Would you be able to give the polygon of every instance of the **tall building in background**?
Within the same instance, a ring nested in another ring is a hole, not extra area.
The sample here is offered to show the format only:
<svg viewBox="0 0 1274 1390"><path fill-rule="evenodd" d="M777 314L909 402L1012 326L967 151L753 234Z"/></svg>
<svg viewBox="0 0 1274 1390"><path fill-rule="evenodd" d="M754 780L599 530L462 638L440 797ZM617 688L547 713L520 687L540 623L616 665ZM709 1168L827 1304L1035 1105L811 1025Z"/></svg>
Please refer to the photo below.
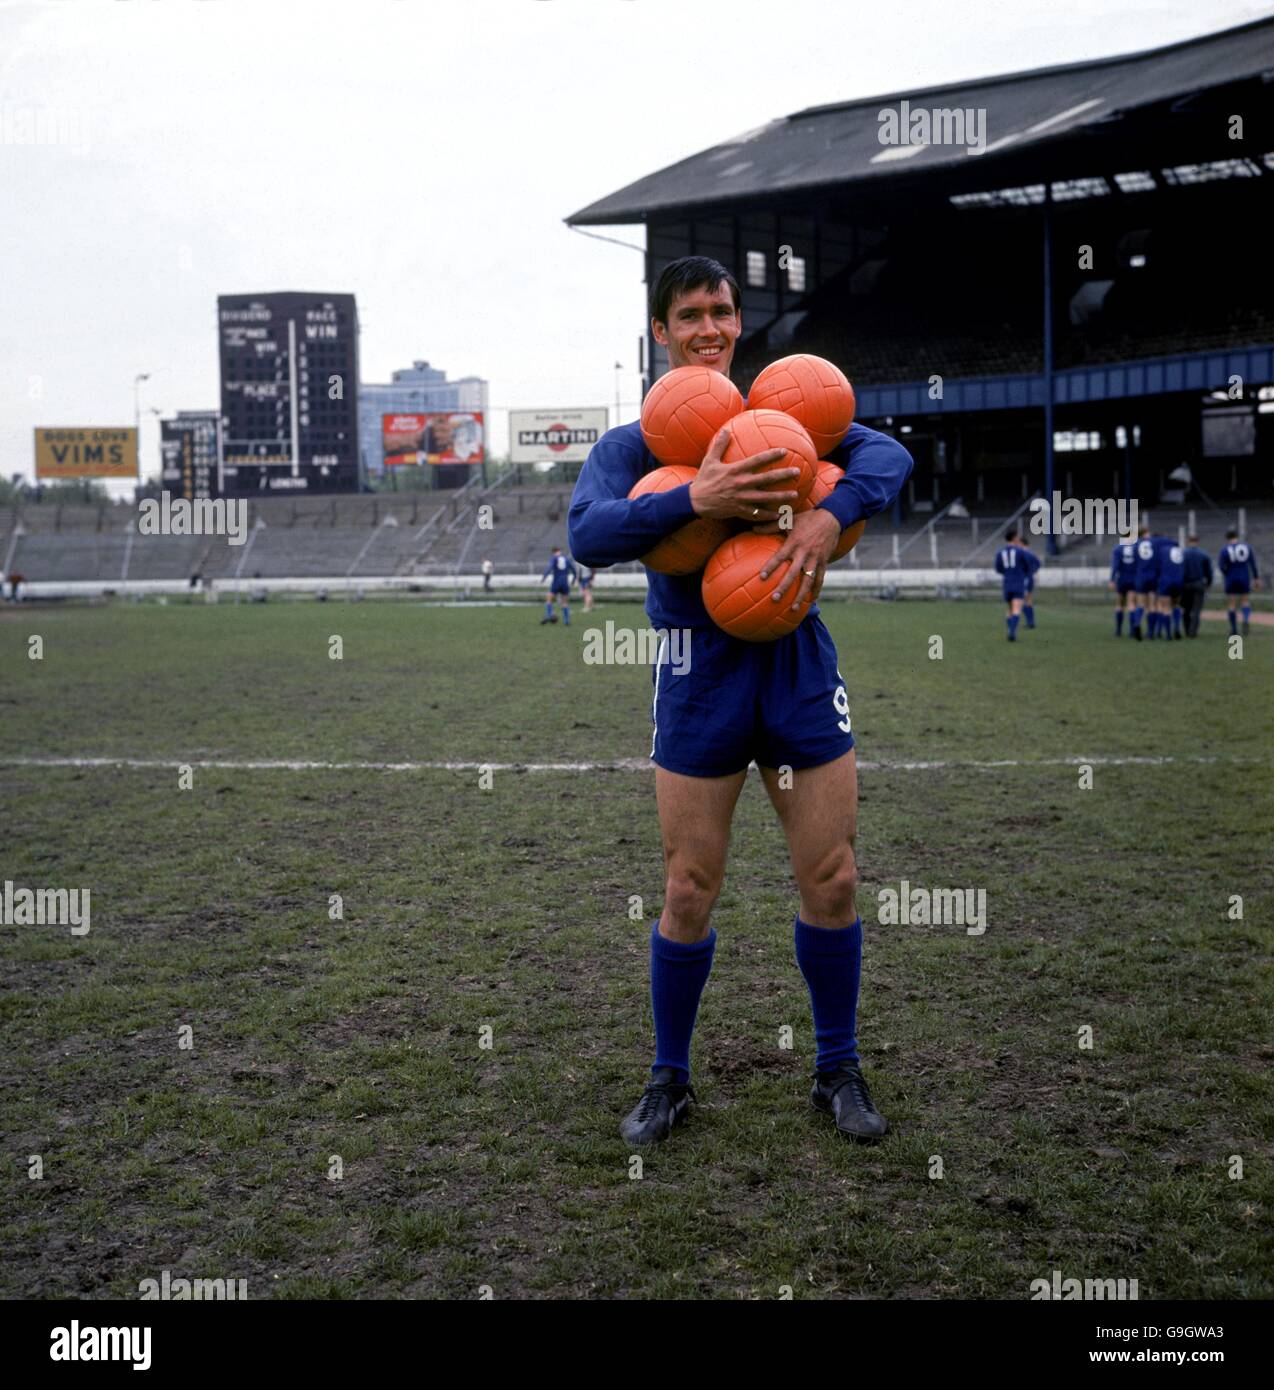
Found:
<svg viewBox="0 0 1274 1390"><path fill-rule="evenodd" d="M218 296L218 319L222 423L220 489L225 495L280 495L284 493L358 491L361 481L359 450L358 321L354 295L284 292Z"/></svg>
<svg viewBox="0 0 1274 1390"><path fill-rule="evenodd" d="M486 420L488 383L481 378L470 376L448 381L445 371L431 367L429 362L416 360L410 368L394 371L390 384L364 383L360 388L360 441L363 463L368 475L380 475L385 469L383 417L390 414L411 414L450 410L481 412ZM438 486L458 485L449 475L458 474L462 480L470 475L464 465L441 464L431 467L431 476Z"/></svg>
<svg viewBox="0 0 1274 1390"><path fill-rule="evenodd" d="M179 411L174 419L160 420L161 473L160 478L162 488L173 496L193 500L218 496L218 444L220 433L220 414L215 410L205 411Z"/></svg>

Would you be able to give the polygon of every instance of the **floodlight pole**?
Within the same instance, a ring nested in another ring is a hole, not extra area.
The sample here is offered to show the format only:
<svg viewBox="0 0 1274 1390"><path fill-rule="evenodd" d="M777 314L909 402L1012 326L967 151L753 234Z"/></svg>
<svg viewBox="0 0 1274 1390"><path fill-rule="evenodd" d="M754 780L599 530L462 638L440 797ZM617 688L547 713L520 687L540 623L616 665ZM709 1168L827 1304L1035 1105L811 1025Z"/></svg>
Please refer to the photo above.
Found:
<svg viewBox="0 0 1274 1390"><path fill-rule="evenodd" d="M1046 175L1044 190L1043 215L1043 352L1045 497L1049 504L1050 526L1046 537L1045 548L1047 554L1054 556L1060 552L1052 524L1052 505L1054 494L1054 382L1052 300L1053 296L1052 273L1052 200L1051 181Z"/></svg>
<svg viewBox="0 0 1274 1390"><path fill-rule="evenodd" d="M135 488L140 486L142 480L140 426L141 421L140 392L141 384L150 379L150 373L140 372L135 375L133 384L135 444L137 450Z"/></svg>

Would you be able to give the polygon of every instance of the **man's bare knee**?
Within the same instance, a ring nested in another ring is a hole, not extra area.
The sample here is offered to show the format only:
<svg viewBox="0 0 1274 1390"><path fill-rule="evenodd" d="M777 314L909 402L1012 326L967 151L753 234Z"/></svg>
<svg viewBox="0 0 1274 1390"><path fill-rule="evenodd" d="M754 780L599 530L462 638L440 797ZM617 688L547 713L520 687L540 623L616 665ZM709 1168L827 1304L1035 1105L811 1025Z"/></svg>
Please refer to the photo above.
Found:
<svg viewBox="0 0 1274 1390"><path fill-rule="evenodd" d="M857 866L851 847L847 844L834 854L827 857L800 885L802 902L810 924L830 927L847 925L855 918L855 899L858 882Z"/></svg>
<svg viewBox="0 0 1274 1390"><path fill-rule="evenodd" d="M685 866L670 870L667 878L661 931L671 939L694 942L707 936L710 914L720 890L720 878L694 866Z"/></svg>

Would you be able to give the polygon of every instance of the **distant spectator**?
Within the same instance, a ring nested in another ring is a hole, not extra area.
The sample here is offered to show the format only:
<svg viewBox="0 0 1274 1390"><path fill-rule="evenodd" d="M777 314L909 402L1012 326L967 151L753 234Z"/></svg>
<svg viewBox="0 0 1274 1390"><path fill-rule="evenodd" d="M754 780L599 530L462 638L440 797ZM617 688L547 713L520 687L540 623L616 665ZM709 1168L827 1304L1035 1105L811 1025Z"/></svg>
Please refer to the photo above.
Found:
<svg viewBox="0 0 1274 1390"><path fill-rule="evenodd" d="M8 581L10 586L10 600L16 603L21 601L20 587L25 583L25 577L21 574L17 572L11 572L8 577Z"/></svg>
<svg viewBox="0 0 1274 1390"><path fill-rule="evenodd" d="M490 591L492 584L492 578L494 570L493 562L488 558L484 558L481 564L481 572L483 576L483 586L484 592Z"/></svg>

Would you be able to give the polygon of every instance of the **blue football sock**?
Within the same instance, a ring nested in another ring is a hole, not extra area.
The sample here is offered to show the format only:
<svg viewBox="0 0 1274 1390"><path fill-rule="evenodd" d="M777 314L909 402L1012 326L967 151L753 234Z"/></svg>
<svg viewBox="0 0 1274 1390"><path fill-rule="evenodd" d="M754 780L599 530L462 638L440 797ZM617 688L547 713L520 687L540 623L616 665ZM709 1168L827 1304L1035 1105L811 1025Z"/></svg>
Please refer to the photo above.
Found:
<svg viewBox="0 0 1274 1390"><path fill-rule="evenodd" d="M551 618L553 615L553 604L551 600L546 602L545 614L546 618Z"/></svg>
<svg viewBox="0 0 1274 1390"><path fill-rule="evenodd" d="M1249 624L1251 615L1251 605L1245 603L1242 607L1242 616L1244 624Z"/></svg>
<svg viewBox="0 0 1274 1390"><path fill-rule="evenodd" d="M570 616L570 606L564 603L562 610L564 624L569 626Z"/></svg>
<svg viewBox="0 0 1274 1390"><path fill-rule="evenodd" d="M1140 606L1136 606L1132 611L1130 626L1131 630L1139 630L1145 610Z"/></svg>
<svg viewBox="0 0 1274 1390"><path fill-rule="evenodd" d="M1019 615L1009 615L1007 619L1008 632L1010 639L1014 639L1019 621Z"/></svg>
<svg viewBox="0 0 1274 1390"><path fill-rule="evenodd" d="M1025 605L1023 611L1026 621L1027 628L1034 628L1035 626L1033 605Z"/></svg>
<svg viewBox="0 0 1274 1390"><path fill-rule="evenodd" d="M1228 617L1230 633L1233 635L1237 633L1237 615L1235 610L1228 610Z"/></svg>
<svg viewBox="0 0 1274 1390"><path fill-rule="evenodd" d="M798 915L795 921L795 945L797 962L809 990L817 1045L816 1070L827 1071L839 1065L859 1066L855 1035L862 953L862 926L860 917L844 929L827 929L806 924Z"/></svg>
<svg viewBox="0 0 1274 1390"><path fill-rule="evenodd" d="M1123 626L1124 614L1124 609L1117 609L1115 615L1115 627L1116 635L1121 635Z"/></svg>
<svg viewBox="0 0 1274 1390"><path fill-rule="evenodd" d="M1178 606L1174 606L1172 613L1173 633L1180 632L1182 626L1183 610Z"/></svg>
<svg viewBox="0 0 1274 1390"><path fill-rule="evenodd" d="M692 944L680 943L661 937L657 920L652 931L650 969L652 1008L656 1034L656 1058L652 1068L671 1067L677 1074L677 1080L683 1084L689 1080L689 1050L700 998L711 969L716 936L713 929L705 940Z"/></svg>

